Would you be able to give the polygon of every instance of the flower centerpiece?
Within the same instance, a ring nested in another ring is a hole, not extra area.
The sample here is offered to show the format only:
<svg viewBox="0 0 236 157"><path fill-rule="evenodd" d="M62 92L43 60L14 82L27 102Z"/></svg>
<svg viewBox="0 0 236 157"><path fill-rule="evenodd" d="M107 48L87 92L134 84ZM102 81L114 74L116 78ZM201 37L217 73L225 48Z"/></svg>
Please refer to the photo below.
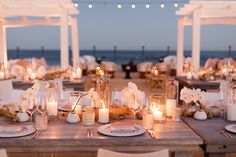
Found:
<svg viewBox="0 0 236 157"><path fill-rule="evenodd" d="M183 70L186 74L187 79L192 79L193 78L197 79L198 78L198 74L193 64L193 61L191 57L187 57L189 58L186 58L183 66Z"/></svg>
<svg viewBox="0 0 236 157"><path fill-rule="evenodd" d="M143 93L140 91L135 83L129 82L128 85L128 87L125 87L122 91L122 95L121 99L124 103L125 101L132 112L133 112L134 116L134 123L135 121L135 117L136 113L142 109L143 102L139 102L143 100Z"/></svg>
<svg viewBox="0 0 236 157"><path fill-rule="evenodd" d="M198 111L203 112L207 115L208 118L212 118L212 114L209 111L204 104L206 104L207 103L206 92L202 91L199 89L190 89L185 87L181 90L180 95L180 100L184 100L182 101L187 105L184 108L183 112L183 116L194 116Z"/></svg>
<svg viewBox="0 0 236 157"><path fill-rule="evenodd" d="M99 95L97 91L96 92L94 88L90 88L88 92L81 95L77 100L70 113L67 117L67 122L71 123L75 123L79 122L80 119L78 115L75 111L77 106L78 106L80 101L83 97L87 95L88 99L91 100L91 108L99 108L102 104L101 105L101 100Z"/></svg>

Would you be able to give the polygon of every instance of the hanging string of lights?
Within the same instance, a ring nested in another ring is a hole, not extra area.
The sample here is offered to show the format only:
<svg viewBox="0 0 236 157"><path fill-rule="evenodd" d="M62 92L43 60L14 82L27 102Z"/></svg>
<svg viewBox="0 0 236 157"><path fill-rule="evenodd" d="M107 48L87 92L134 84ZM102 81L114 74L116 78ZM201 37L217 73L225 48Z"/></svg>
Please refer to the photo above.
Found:
<svg viewBox="0 0 236 157"><path fill-rule="evenodd" d="M109 0L103 1L93 0L87 1L89 0L73 0L75 7L78 7L80 3L81 4L87 4L89 9L91 9L95 6L93 5L105 5L103 6L109 5L113 5L120 9L124 6L123 5L129 6L133 9L137 8L136 7L136 5L142 5L147 9L151 7L151 5L156 5L154 4L160 5L160 8L165 8L165 5L168 4L168 5L171 4L176 8L179 7L179 4L183 4L187 2L189 0L139 0L141 1L133 0Z"/></svg>

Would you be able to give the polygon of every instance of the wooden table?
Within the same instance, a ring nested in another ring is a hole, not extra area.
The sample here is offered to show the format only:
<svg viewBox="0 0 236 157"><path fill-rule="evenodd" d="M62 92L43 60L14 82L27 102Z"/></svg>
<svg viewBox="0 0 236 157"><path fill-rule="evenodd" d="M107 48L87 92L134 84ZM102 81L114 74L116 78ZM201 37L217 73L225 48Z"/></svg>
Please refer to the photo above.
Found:
<svg viewBox="0 0 236 157"><path fill-rule="evenodd" d="M63 86L66 88L73 88L73 89L78 91L82 91L84 90L84 86L86 82L86 78L84 76L81 80L71 81L63 81ZM33 83L34 82L27 82L17 81L13 81L13 88L18 89L26 90L27 89L31 87L32 87Z"/></svg>
<svg viewBox="0 0 236 157"><path fill-rule="evenodd" d="M231 122L223 120L225 119L217 118L209 119L205 121L199 121L192 118L184 118L183 120L199 135L204 139L204 143L203 147L207 156L213 157L214 156L220 157L221 156L226 156L227 153L236 153L236 134L232 134L232 139L228 139L219 132L221 130L223 130L226 125L232 124L236 124L236 122ZM234 154L235 155L236 157L236 154Z"/></svg>
<svg viewBox="0 0 236 157"><path fill-rule="evenodd" d="M180 89L185 86L186 87L190 88L194 88L197 89L197 88L207 91L205 90L219 89L220 83L216 82L205 81L201 80L192 79L190 80L185 77L176 77L176 80L180 81L179 82Z"/></svg>
<svg viewBox="0 0 236 157"><path fill-rule="evenodd" d="M115 151L134 153L139 153L150 152L168 148L173 156L179 156L184 157L191 156L193 152L199 150L199 145L203 144L203 140L194 132L183 122L168 122L160 124L161 123L155 123L153 127L156 131L157 136L158 134L158 139L152 139L148 133L139 136L133 137L110 137L102 135L96 132L96 128L100 125L98 124L89 128L93 130L94 134L92 138L87 138L87 128L80 123L78 124L69 124L64 121L60 120L49 123L48 129L41 134L38 139L32 139L32 135L27 136L19 138L0 138L0 149L5 148L10 156L11 157L16 157L22 155L27 157L27 155L32 156L39 156L43 154L46 156L54 155L55 156L64 156L70 154L69 156L77 156L83 154L91 154L88 156L96 156L98 148L102 148ZM137 121L137 123L142 123L142 121Z"/></svg>

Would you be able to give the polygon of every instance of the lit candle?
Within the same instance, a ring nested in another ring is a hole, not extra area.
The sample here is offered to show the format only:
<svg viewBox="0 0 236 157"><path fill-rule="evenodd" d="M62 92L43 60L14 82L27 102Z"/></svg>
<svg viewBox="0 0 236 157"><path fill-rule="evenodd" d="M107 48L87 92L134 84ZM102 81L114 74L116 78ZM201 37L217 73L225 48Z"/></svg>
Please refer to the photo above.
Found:
<svg viewBox="0 0 236 157"><path fill-rule="evenodd" d="M75 111L77 114L81 114L81 106L79 105L77 105L75 109ZM72 105L72 111L74 109L75 105L76 104Z"/></svg>
<svg viewBox="0 0 236 157"><path fill-rule="evenodd" d="M168 117L173 117L173 113L176 107L176 99L167 99L166 102L167 107L166 105L167 111L167 113L166 113Z"/></svg>
<svg viewBox="0 0 236 157"><path fill-rule="evenodd" d="M0 79L4 79L5 75L3 71L1 71L0 74Z"/></svg>
<svg viewBox="0 0 236 157"><path fill-rule="evenodd" d="M163 120L162 116L163 118L163 114L158 108L154 108L153 110L152 108L153 116L154 121L155 120L159 120L159 121Z"/></svg>
<svg viewBox="0 0 236 157"><path fill-rule="evenodd" d="M34 72L32 73L31 73L30 77L33 81L36 77L36 74Z"/></svg>
<svg viewBox="0 0 236 157"><path fill-rule="evenodd" d="M99 71L99 75L102 76L104 75L104 72L101 68Z"/></svg>
<svg viewBox="0 0 236 157"><path fill-rule="evenodd" d="M76 77L76 72L74 71L73 70L72 75L73 79L77 78Z"/></svg>
<svg viewBox="0 0 236 157"><path fill-rule="evenodd" d="M192 79L192 73L190 72L188 72L186 77L188 78L186 79Z"/></svg>
<svg viewBox="0 0 236 157"><path fill-rule="evenodd" d="M79 66L76 71L76 76L79 80L82 76L82 70Z"/></svg>
<svg viewBox="0 0 236 157"><path fill-rule="evenodd" d="M236 104L228 104L227 107L227 120L232 121L236 121L236 113L235 115L236 111Z"/></svg>
<svg viewBox="0 0 236 157"><path fill-rule="evenodd" d="M47 110L48 116L57 116L57 111L58 103L57 102L53 100L53 101L48 102L47 105Z"/></svg>
<svg viewBox="0 0 236 157"><path fill-rule="evenodd" d="M105 108L105 104L104 101L102 101L103 107L99 109L99 122L102 123L108 123L109 121L109 109L107 108Z"/></svg>
<svg viewBox="0 0 236 157"><path fill-rule="evenodd" d="M157 68L154 72L154 76L158 76L158 71Z"/></svg>

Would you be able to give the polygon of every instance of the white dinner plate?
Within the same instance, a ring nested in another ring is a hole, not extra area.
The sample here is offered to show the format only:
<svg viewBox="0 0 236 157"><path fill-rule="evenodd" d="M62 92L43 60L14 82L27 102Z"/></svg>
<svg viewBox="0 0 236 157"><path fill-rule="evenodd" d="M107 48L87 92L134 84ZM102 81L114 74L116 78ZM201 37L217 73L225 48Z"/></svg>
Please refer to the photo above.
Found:
<svg viewBox="0 0 236 157"><path fill-rule="evenodd" d="M135 136L143 134L146 131L144 127L139 125L135 125L135 130L134 132L126 133L121 133L111 132L110 129L111 124L105 124L107 125L103 125L98 128L98 132L104 135L110 136L123 137Z"/></svg>
<svg viewBox="0 0 236 157"><path fill-rule="evenodd" d="M235 133L236 133L236 124L233 124L225 126L225 129L230 132Z"/></svg>
<svg viewBox="0 0 236 157"><path fill-rule="evenodd" d="M33 125L24 125L26 126L21 126L23 127L22 131L14 133L6 132L0 132L0 137L19 137L29 135L35 132L35 127L34 129Z"/></svg>

